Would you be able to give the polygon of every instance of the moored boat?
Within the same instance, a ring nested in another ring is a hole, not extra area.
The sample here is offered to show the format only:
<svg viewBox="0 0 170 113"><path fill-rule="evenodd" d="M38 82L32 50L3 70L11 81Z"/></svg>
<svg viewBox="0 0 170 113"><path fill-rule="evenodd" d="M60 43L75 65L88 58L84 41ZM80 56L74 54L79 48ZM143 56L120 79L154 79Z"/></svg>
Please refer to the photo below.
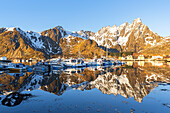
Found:
<svg viewBox="0 0 170 113"><path fill-rule="evenodd" d="M25 65L20 63L18 64L9 63L7 67L9 71L10 70L12 72L22 72L26 71L26 69Z"/></svg>
<svg viewBox="0 0 170 113"><path fill-rule="evenodd" d="M5 57L1 57L0 60L0 70L7 70L8 68L7 69L8 66L11 62L11 60L7 60L7 58Z"/></svg>
<svg viewBox="0 0 170 113"><path fill-rule="evenodd" d="M64 59L63 62L60 63L62 64L67 68L77 68L86 67L87 66L82 59Z"/></svg>
<svg viewBox="0 0 170 113"><path fill-rule="evenodd" d="M51 70L51 65L47 64L49 63L44 63L38 62L35 66L34 64L33 71L36 72L50 72Z"/></svg>
<svg viewBox="0 0 170 113"><path fill-rule="evenodd" d="M104 59L106 58L97 58L99 59L94 59L90 62L87 64L90 66L101 66L112 65L112 62L109 60Z"/></svg>
<svg viewBox="0 0 170 113"><path fill-rule="evenodd" d="M72 74L76 74L74 73L80 74L82 72L84 72L82 71L86 68L67 68L69 69L65 69L64 72L71 75Z"/></svg>
<svg viewBox="0 0 170 113"><path fill-rule="evenodd" d="M0 63L0 70L7 70L8 69L6 65L1 65Z"/></svg>
<svg viewBox="0 0 170 113"><path fill-rule="evenodd" d="M49 63L51 66L53 70L57 70L64 69L64 66L62 62L61 64L61 59L54 59L49 62Z"/></svg>

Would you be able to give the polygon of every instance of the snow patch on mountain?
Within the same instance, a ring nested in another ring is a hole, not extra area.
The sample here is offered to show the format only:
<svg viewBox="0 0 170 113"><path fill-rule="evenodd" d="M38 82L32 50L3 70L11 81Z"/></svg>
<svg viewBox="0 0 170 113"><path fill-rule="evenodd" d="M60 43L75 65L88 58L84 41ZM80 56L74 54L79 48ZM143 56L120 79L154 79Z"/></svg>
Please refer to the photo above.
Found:
<svg viewBox="0 0 170 113"><path fill-rule="evenodd" d="M153 37L147 37L146 36L145 41L146 46L148 44L152 46L155 46L156 44L156 40L152 41L149 41L153 39Z"/></svg>
<svg viewBox="0 0 170 113"><path fill-rule="evenodd" d="M73 32L69 31L66 31L66 35L63 37L67 38L72 37L77 37L81 38L85 40L89 39L88 38L86 33L82 31L71 31Z"/></svg>
<svg viewBox="0 0 170 113"><path fill-rule="evenodd" d="M32 46L36 47L34 48L39 48L40 49L45 48L43 44L44 44L41 38L40 37L41 35L40 34L35 32L29 31L26 32L20 29L17 29L17 31L25 37L26 37L28 41L29 39L32 43Z"/></svg>
<svg viewBox="0 0 170 113"><path fill-rule="evenodd" d="M106 42L104 45L104 41L108 41L109 40L112 44L114 46L118 44L124 46L125 46L128 40L128 36L120 36L120 31L123 30L126 24L122 24L122 25L118 27L115 25L112 27L108 26L101 29L101 30L96 33L95 34L95 35L90 37L90 39L95 40L98 44L106 47L107 46L108 48L108 45ZM126 32L130 31L128 30L130 29L126 29ZM110 45L109 45L110 48L112 46Z"/></svg>
<svg viewBox="0 0 170 113"><path fill-rule="evenodd" d="M119 37L117 41L117 44L125 46L128 40L128 37Z"/></svg>
<svg viewBox="0 0 170 113"><path fill-rule="evenodd" d="M8 27L10 28L5 28L6 31L13 31L15 27Z"/></svg>

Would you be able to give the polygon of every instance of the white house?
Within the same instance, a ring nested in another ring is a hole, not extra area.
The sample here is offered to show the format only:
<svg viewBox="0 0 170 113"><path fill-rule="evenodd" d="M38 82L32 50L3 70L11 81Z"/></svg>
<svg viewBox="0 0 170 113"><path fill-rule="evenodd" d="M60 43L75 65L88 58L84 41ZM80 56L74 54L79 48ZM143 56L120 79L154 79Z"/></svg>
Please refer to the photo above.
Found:
<svg viewBox="0 0 170 113"><path fill-rule="evenodd" d="M150 59L154 60L163 59L163 56L152 56L152 58Z"/></svg>
<svg viewBox="0 0 170 113"><path fill-rule="evenodd" d="M133 60L133 56L132 55L128 55L127 58L127 60Z"/></svg>
<svg viewBox="0 0 170 113"><path fill-rule="evenodd" d="M145 60L144 56L143 55L139 55L138 58L138 60Z"/></svg>

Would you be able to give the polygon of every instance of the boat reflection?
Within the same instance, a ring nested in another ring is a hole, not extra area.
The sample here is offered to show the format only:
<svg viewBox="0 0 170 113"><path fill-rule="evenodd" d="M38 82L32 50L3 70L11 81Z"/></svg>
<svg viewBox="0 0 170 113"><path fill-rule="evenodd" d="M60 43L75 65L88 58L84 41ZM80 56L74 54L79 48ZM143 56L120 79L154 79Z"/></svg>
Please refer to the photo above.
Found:
<svg viewBox="0 0 170 113"><path fill-rule="evenodd" d="M70 69L53 71L48 73L39 73L27 72L21 76L20 75L14 76L8 73L4 73L0 75L0 93L1 97L5 96L5 100L1 99L2 105L14 106L20 104L25 95L26 97L30 96L26 94L20 94L24 91L28 91L39 89L55 94L59 96L63 94L65 91L72 90L90 90L96 88L100 90L104 94L112 94L116 96L120 95L126 98L132 97L138 102L142 102L143 98L151 92L151 90L158 86L158 83L161 82L170 83L170 70L169 66L164 67L159 65L159 67L150 65L145 63L145 66L136 66L133 63L133 66L120 66L98 67L92 67L76 69ZM11 100L7 99L12 95L11 97L15 97L15 95L18 95L18 98L14 98L15 102L11 104ZM17 92L16 94L12 92ZM21 100L16 100L19 98ZM143 61L142 64L143 65Z"/></svg>

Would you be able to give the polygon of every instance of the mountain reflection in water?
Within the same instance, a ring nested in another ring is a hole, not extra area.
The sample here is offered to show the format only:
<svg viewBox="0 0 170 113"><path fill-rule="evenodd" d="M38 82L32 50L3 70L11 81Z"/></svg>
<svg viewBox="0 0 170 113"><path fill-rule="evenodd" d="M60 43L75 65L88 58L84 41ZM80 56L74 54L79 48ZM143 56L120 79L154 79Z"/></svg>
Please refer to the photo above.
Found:
<svg viewBox="0 0 170 113"><path fill-rule="evenodd" d="M4 73L0 75L0 100L2 105L11 106L19 105L22 101L28 98L33 98L32 94L26 93L21 93L24 91L28 91L40 89L54 94L60 96L66 91L74 89L75 90L82 90L80 91L89 90L96 88L104 94L114 94L115 96L120 95L126 98L133 97L137 102L141 103L144 97L148 95L154 88L158 87L159 83L165 83L170 84L170 67L168 64L164 65L153 65L152 63L138 62L137 63L131 62L132 63L126 63L131 65L111 67L91 67L80 69L67 69L63 71L55 71L47 73L35 73L31 72L21 73L15 74L17 73Z"/></svg>

